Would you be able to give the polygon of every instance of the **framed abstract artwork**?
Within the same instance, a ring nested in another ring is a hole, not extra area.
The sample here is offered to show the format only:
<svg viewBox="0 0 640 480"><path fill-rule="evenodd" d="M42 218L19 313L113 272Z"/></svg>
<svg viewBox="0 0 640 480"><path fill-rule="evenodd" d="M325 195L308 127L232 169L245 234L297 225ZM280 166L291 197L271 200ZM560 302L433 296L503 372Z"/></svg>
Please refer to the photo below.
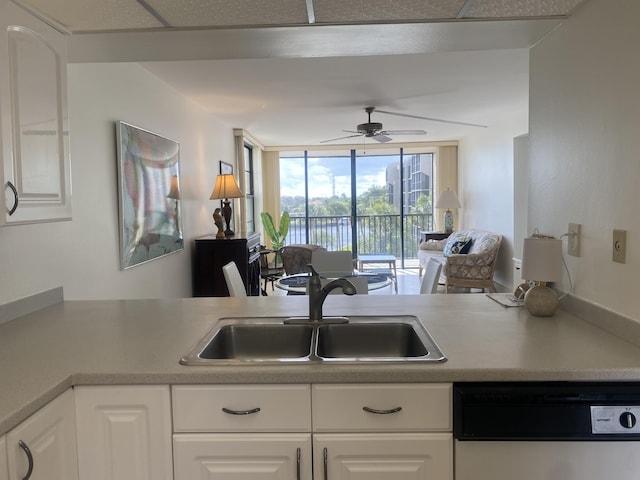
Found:
<svg viewBox="0 0 640 480"><path fill-rule="evenodd" d="M180 145L172 140L123 122L117 122L118 179L121 269L126 269L184 249L180 193Z"/></svg>

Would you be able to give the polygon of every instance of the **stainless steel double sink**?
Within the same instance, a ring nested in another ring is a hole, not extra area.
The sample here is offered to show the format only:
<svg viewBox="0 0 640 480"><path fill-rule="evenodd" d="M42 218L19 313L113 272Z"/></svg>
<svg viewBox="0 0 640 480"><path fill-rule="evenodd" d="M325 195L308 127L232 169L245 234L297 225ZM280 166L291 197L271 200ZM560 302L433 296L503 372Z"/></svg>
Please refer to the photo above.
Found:
<svg viewBox="0 0 640 480"><path fill-rule="evenodd" d="M185 365L208 365L258 363L361 362L444 362L446 358L429 333L417 317L409 315L393 316L368 316L328 317L319 322L312 322L307 318L288 317L222 318L179 362Z"/></svg>

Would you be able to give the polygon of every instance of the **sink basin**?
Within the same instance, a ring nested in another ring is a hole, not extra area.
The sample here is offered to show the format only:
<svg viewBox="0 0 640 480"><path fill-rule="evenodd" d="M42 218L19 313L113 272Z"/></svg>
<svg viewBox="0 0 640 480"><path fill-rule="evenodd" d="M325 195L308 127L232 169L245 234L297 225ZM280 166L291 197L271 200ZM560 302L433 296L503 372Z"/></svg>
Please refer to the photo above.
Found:
<svg viewBox="0 0 640 480"><path fill-rule="evenodd" d="M359 316L328 318L321 322L312 322L300 317L222 318L179 362L186 365L206 365L251 363L360 362L441 362L447 359L417 317L409 315L392 316Z"/></svg>
<svg viewBox="0 0 640 480"><path fill-rule="evenodd" d="M347 324L323 325L318 327L318 337L316 354L320 357L333 359L340 358L392 358L421 357L428 354L425 344L419 337L413 326L405 323L349 323Z"/></svg>
<svg viewBox="0 0 640 480"><path fill-rule="evenodd" d="M297 324L289 325L278 319L257 319L253 322L247 319L227 319L222 321L203 338L190 352L181 359L180 363L187 364L208 364L228 360L238 362L285 361L289 359L308 360L312 352L314 328L311 324Z"/></svg>
<svg viewBox="0 0 640 480"><path fill-rule="evenodd" d="M201 352L200 357L206 359L226 359L230 358L241 359L282 358L293 358L309 356L313 327L306 325L227 325L220 328L213 338Z"/></svg>

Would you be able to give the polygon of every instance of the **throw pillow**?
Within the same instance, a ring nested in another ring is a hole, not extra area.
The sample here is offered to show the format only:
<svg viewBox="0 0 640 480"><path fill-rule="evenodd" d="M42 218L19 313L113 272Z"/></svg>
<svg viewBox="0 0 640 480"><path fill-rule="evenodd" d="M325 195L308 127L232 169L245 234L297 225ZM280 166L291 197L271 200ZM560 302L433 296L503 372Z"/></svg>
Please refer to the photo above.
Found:
<svg viewBox="0 0 640 480"><path fill-rule="evenodd" d="M455 254L460 254L467 253L471 247L471 243L472 239L468 236L460 233L453 233L449 238L446 243L442 254L446 257Z"/></svg>
<svg viewBox="0 0 640 480"><path fill-rule="evenodd" d="M422 242L419 246L420 249L425 250L437 250L442 251L444 248L445 241L441 240L438 241L434 240L429 240L431 241L426 241Z"/></svg>

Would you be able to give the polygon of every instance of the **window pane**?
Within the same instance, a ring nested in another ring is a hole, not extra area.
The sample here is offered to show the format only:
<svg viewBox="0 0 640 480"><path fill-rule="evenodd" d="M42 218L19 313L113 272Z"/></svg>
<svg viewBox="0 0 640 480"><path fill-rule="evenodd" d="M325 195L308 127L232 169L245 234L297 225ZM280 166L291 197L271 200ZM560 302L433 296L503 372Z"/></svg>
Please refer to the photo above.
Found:
<svg viewBox="0 0 640 480"><path fill-rule="evenodd" d="M305 220L306 210L305 181L305 162L304 157L280 157L280 182L281 210L280 215L285 211L289 212L291 218L288 236L287 235L286 244L303 244L307 243L306 232L306 224ZM274 218L274 222L279 222L279 219Z"/></svg>
<svg viewBox="0 0 640 480"><path fill-rule="evenodd" d="M400 205L402 200L401 191L400 159L399 155L357 156L356 164L357 219L358 243L358 252L362 254L377 253L392 254L399 258L401 253L400 232Z"/></svg>
<svg viewBox="0 0 640 480"><path fill-rule="evenodd" d="M317 156L308 158L309 196L309 243L320 245L330 250L352 250L350 222L351 210L351 164L350 157L325 157Z"/></svg>

